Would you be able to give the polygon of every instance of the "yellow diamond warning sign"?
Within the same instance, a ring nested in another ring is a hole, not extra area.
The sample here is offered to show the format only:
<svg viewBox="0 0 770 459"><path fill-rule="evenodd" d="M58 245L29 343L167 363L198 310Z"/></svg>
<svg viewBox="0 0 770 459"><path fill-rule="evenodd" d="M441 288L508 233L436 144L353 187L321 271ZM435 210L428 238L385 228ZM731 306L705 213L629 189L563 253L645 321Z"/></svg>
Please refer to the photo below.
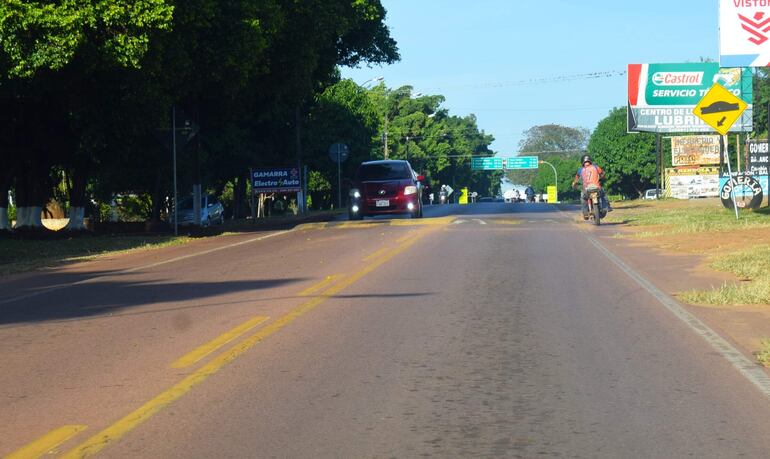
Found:
<svg viewBox="0 0 770 459"><path fill-rule="evenodd" d="M748 104L718 83L715 83L698 104L693 111L694 115L701 119L722 135L727 135L728 131L746 109Z"/></svg>

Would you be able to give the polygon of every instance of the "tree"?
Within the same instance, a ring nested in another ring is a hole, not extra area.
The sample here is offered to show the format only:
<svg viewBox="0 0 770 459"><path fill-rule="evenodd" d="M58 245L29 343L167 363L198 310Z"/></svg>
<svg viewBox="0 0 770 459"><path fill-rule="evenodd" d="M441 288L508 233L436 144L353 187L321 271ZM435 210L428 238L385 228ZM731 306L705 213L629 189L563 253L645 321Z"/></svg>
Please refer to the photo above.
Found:
<svg viewBox="0 0 770 459"><path fill-rule="evenodd" d="M574 171L570 174L565 174L566 170L561 170L578 154L585 151L590 134L590 130L579 127L569 127L556 124L535 126L523 132L524 136L519 144L520 156L535 155L554 164L559 174L559 182L558 189L560 193L570 193L569 183L571 183L571 178L567 180L567 175L574 175ZM546 184L553 184L553 171L546 165L534 170L508 171L506 175L512 183L532 185L539 192L544 192Z"/></svg>
<svg viewBox="0 0 770 459"><path fill-rule="evenodd" d="M319 173L332 185L332 195L337 196L337 166L328 155L329 147L335 143L343 143L349 147L349 158L341 164L342 177L351 177L360 162L370 159L374 138L377 132L378 116L376 108L364 89L357 85L351 80L343 80L325 89L315 97L314 103L310 110L307 123L303 132L303 143L308 157L305 163L310 169ZM326 183L318 179L316 183Z"/></svg>
<svg viewBox="0 0 770 459"><path fill-rule="evenodd" d="M579 127L576 128L563 126L556 124L543 125L535 126L525 131L523 139L519 142L519 150L523 153L529 152L542 153L571 153L583 151L586 148L590 134L590 130Z"/></svg>
<svg viewBox="0 0 770 459"><path fill-rule="evenodd" d="M441 105L445 99L443 95L422 95L414 97L411 85L389 90L383 83L369 90L369 95L377 108L380 123L372 154L373 158L384 158L385 142L387 138L388 157L392 159L407 159L417 171L426 177L426 181L434 189L441 184L448 184L454 188L465 186L485 194L494 193L499 184L499 175L483 171L470 171L470 158L474 155L492 155L489 146L495 138L478 129L476 117L472 115L464 117L451 116Z"/></svg>
<svg viewBox="0 0 770 459"><path fill-rule="evenodd" d="M53 166L77 155L80 145L76 136L78 112L86 104L87 97L77 91L73 83L82 86L95 80L94 75L109 67L136 68L147 50L151 34L169 28L173 9L162 0L118 1L104 0L51 2L8 0L0 4L0 106L11 111L17 134L6 145L6 153L2 159L4 168L14 171L18 205L17 226L41 228L40 211L50 192L51 170Z"/></svg>
<svg viewBox="0 0 770 459"><path fill-rule="evenodd" d="M559 155L551 154L541 158L554 166L558 175L557 189L559 196L567 199L579 197L579 192L571 187L572 180L580 164L580 158L583 153L572 153ZM531 184L537 193L543 193L547 191L547 186L554 186L554 173L550 166L543 164L539 167L534 182Z"/></svg>
<svg viewBox="0 0 770 459"><path fill-rule="evenodd" d="M608 116L599 122L590 139L588 149L596 164L604 168L606 175L605 185L610 193L642 196L643 192L655 182L656 168L655 135L647 133L639 133L631 134L627 133L627 127L626 108L614 108Z"/></svg>
<svg viewBox="0 0 770 459"><path fill-rule="evenodd" d="M183 185L206 181L219 190L235 176L239 189L245 190L243 173L251 166L301 157L300 132L307 102L337 80L336 66L397 61L398 51L384 23L385 11L379 0L309 0L304 2L236 0L133 0L35 1L9 0L0 4L0 107L2 146L0 194L14 187L20 207L21 223L39 227L39 208L44 205L52 187L51 170L63 171L68 186L73 228L78 229L87 190L107 198L117 192L148 193L153 196L152 218L157 219L169 190L169 154L155 138L161 128L170 128L171 105L182 107L200 125L200 132L188 151L180 155ZM7 199L0 198L0 213L7 212Z"/></svg>

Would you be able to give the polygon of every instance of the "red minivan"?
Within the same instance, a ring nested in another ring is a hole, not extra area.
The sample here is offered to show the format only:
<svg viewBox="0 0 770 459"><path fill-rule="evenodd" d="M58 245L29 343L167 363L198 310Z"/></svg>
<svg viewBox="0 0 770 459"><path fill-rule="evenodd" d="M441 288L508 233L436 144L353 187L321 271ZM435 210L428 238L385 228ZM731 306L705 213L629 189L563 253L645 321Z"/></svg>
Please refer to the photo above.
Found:
<svg viewBox="0 0 770 459"><path fill-rule="evenodd" d="M401 160L381 160L362 163L358 169L350 190L349 211L349 219L354 220L360 220L365 216L403 214L408 214L415 218L421 218L423 214L421 198L423 176L418 176L407 161Z"/></svg>

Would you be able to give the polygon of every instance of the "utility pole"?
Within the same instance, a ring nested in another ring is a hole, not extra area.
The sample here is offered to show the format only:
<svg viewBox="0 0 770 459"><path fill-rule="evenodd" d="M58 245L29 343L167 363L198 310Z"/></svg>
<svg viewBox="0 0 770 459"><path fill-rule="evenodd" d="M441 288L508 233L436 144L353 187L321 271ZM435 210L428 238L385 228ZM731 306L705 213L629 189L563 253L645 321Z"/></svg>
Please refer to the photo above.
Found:
<svg viewBox="0 0 770 459"><path fill-rule="evenodd" d="M388 148L388 115L386 112L385 121L385 129L383 134L384 152L384 159L388 159L389 155Z"/></svg>
<svg viewBox="0 0 770 459"><path fill-rule="evenodd" d="M662 172L662 158L661 135L658 133L656 133L655 143L656 147L656 199L660 199L661 190L662 186L661 178Z"/></svg>

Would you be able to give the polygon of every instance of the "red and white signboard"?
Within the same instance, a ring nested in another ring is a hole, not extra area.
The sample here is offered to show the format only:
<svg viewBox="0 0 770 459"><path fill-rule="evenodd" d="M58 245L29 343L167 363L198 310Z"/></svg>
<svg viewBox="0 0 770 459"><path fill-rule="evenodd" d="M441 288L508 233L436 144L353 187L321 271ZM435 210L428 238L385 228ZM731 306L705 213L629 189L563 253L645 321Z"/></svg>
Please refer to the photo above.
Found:
<svg viewBox="0 0 770 459"><path fill-rule="evenodd" d="M720 0L719 20L720 24L720 67L765 67L770 65L770 0Z"/></svg>

